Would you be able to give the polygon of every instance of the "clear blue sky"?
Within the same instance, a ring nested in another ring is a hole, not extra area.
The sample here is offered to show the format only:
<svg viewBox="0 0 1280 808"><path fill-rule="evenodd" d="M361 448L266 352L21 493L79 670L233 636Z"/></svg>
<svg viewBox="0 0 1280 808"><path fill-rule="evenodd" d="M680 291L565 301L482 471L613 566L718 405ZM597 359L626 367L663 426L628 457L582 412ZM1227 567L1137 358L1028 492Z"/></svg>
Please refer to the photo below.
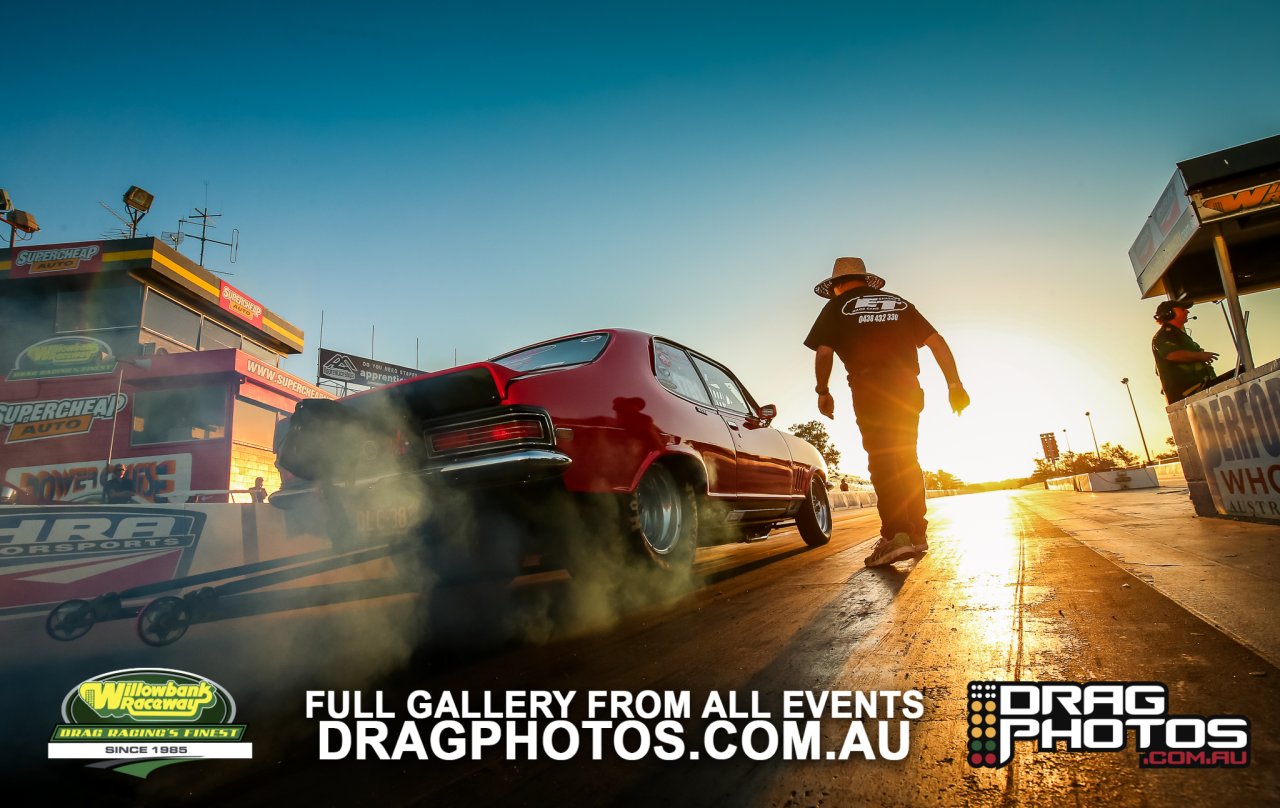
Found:
<svg viewBox="0 0 1280 808"><path fill-rule="evenodd" d="M926 356L922 461L974 480L1029 472L1041 432L1068 428L1074 449L1090 444L1084 410L1093 411L1099 439L1140 444L1120 376L1130 376L1153 452L1169 432L1148 350L1154 301L1140 301L1126 252L1179 160L1280 132L1273 53L1280 19L1277 3L1112 3L1051 8L996 4L628 3L310 3L231 5L73 3L60 9L20 4L4 13L12 51L0 184L44 226L35 243L89 240L118 226L98 205L138 183L158 198L142 229L157 235L205 200L242 234L238 264L213 247L205 264L237 273L229 280L306 330L309 350L285 368L312 376L323 308L326 346L366 354L375 322L377 358L411 366L417 337L426 370L483 357L561 333L614 324L659 332L703 350L734 367L759 399L779 403L782 425L815 417L810 353L800 343L821 303L810 291L838 255L861 255L950 339L976 403L959 421L947 413L939 375ZM1280 357L1280 299L1271 293L1249 297L1257 359ZM850 472L865 469L847 400L841 400L833 430ZM1221 316L1204 308L1195 336L1231 357Z"/></svg>

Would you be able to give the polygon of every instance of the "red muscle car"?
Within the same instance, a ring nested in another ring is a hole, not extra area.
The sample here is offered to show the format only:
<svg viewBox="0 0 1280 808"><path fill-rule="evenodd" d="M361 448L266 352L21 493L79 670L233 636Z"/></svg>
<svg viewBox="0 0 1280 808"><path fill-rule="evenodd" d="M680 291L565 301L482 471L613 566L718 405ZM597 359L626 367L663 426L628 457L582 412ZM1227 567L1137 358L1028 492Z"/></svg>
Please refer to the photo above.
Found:
<svg viewBox="0 0 1280 808"><path fill-rule="evenodd" d="M519 553L573 559L575 544L605 540L598 518L615 519L627 550L664 568L690 563L696 545L764 537L773 527L794 522L807 545L827 544L833 527L824 459L804 440L769 426L777 412L772 405L760 406L725 366L672 340L629 330L605 329L550 340L482 362L425 375L334 401L316 399L301 401L278 445L278 464L286 481L270 502L287 509L306 501L328 502L323 519L333 538L425 530L440 535L498 514L521 529ZM588 514L586 530L566 528L558 501L568 498ZM460 493L469 500L472 516L463 518L455 506ZM481 544L493 530L476 529ZM476 555L499 552L474 545Z"/></svg>

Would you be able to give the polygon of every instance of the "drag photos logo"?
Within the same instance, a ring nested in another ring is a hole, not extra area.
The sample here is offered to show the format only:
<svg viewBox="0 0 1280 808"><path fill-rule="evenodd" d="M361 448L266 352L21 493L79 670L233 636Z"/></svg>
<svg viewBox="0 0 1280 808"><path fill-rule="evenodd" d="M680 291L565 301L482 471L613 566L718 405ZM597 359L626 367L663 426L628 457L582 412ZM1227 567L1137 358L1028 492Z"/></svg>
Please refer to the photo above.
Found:
<svg viewBox="0 0 1280 808"><path fill-rule="evenodd" d="M1236 715L1169 715L1168 688L1159 682L1093 683L1053 682L1045 683L978 681L969 683L966 753L971 768L1000 768L1012 761L1015 741L1036 741L1036 752L1057 752L1060 741L1068 752L1113 752L1125 749L1132 732L1141 768L1235 768L1249 766L1251 726L1248 717Z"/></svg>

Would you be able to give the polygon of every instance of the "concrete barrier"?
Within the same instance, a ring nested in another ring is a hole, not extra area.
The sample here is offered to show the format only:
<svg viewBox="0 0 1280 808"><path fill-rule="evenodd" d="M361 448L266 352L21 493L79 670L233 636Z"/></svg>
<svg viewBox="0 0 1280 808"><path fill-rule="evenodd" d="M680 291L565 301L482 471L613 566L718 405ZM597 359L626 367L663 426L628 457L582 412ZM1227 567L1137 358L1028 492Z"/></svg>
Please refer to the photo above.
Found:
<svg viewBox="0 0 1280 808"><path fill-rule="evenodd" d="M828 493L833 510L874 507L877 502L877 496L874 491L843 491L835 490ZM932 498L957 495L961 492L954 490L926 490L926 498Z"/></svg>
<svg viewBox="0 0 1280 808"><path fill-rule="evenodd" d="M1102 492L1159 487L1159 483L1154 469L1150 467L1142 468L1118 469L1080 474L1064 477L1049 479L1047 483L1049 489L1088 492Z"/></svg>
<svg viewBox="0 0 1280 808"><path fill-rule="evenodd" d="M828 493L833 509L838 510L854 508L863 508L876 506L877 498L874 491L842 491L836 490Z"/></svg>
<svg viewBox="0 0 1280 808"><path fill-rule="evenodd" d="M1111 470L1080 475L1085 478L1082 482L1082 490L1096 492L1149 488L1157 487L1158 483L1154 471L1150 468Z"/></svg>
<svg viewBox="0 0 1280 808"><path fill-rule="evenodd" d="M1175 461L1157 464L1151 467L1154 471L1160 487L1179 488L1187 488L1188 484L1180 461Z"/></svg>

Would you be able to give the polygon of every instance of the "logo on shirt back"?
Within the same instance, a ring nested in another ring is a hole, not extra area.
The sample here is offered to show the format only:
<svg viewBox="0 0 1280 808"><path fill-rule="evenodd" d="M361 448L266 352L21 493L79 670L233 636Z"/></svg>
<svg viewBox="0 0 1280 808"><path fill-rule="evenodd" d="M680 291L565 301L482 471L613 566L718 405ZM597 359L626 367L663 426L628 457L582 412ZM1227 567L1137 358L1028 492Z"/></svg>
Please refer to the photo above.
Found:
<svg viewBox="0 0 1280 808"><path fill-rule="evenodd" d="M843 314L858 317L857 322L880 322L895 321L899 319L897 312L905 311L909 304L903 299L890 295L868 295L855 298L846 303L842 310Z"/></svg>

